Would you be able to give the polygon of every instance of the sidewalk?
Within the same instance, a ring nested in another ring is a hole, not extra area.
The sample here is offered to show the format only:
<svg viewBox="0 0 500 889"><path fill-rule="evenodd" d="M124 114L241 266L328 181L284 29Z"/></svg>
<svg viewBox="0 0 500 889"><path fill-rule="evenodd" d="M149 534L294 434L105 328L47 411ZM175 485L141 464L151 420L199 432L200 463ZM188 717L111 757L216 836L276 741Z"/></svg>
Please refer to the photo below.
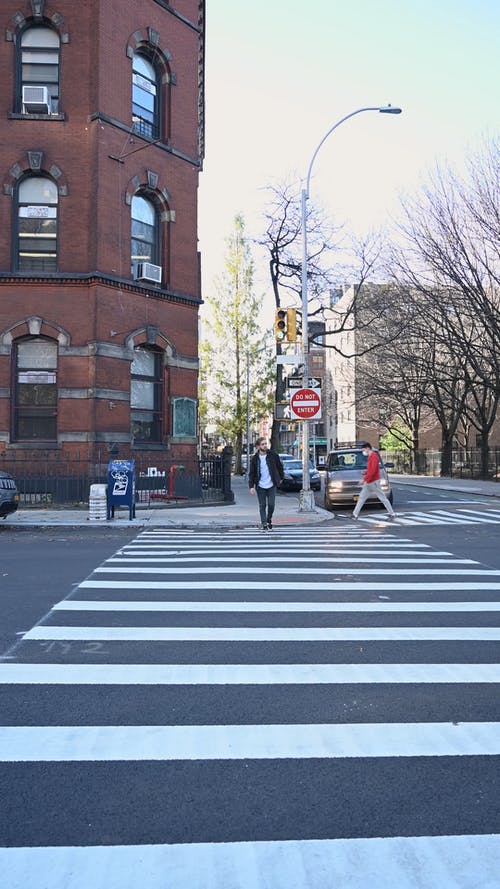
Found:
<svg viewBox="0 0 500 889"><path fill-rule="evenodd" d="M420 475L401 475L390 473L390 481L397 484L403 484L418 487L422 487L453 491L457 493L472 494L487 496L494 498L500 498L500 482L477 480L473 480L454 478L444 478Z"/></svg>
<svg viewBox="0 0 500 889"><path fill-rule="evenodd" d="M200 507L137 507L135 519L129 521L127 509L115 509L115 520L88 520L88 510L66 508L54 509L20 508L18 512L0 522L0 530L8 528L45 528L58 527L120 529L156 527L183 528L187 529L202 528L219 529L255 527L259 524L258 507L256 497L250 495L245 478L233 477L232 484L235 497L235 503ZM500 484L492 481L469 480L423 476L407 476L390 473L392 483L452 491L458 493L481 495L500 499ZM321 524L335 519L335 513L326 511L318 506L314 513L299 513L298 508L298 494L278 494L273 524L277 527Z"/></svg>
<svg viewBox="0 0 500 889"><path fill-rule="evenodd" d="M0 522L0 530L7 528L59 527L121 529L153 527L184 528L237 528L256 527L260 524L257 497L250 495L245 477L233 477L232 486L235 498L234 504L190 507L136 507L136 519L128 520L128 509L116 508L115 519L109 520L88 520L88 510L65 508L55 509L19 508L18 512ZM318 507L314 513L298 513L298 494L277 494L273 524L276 528L304 524L312 525L335 519L335 515Z"/></svg>

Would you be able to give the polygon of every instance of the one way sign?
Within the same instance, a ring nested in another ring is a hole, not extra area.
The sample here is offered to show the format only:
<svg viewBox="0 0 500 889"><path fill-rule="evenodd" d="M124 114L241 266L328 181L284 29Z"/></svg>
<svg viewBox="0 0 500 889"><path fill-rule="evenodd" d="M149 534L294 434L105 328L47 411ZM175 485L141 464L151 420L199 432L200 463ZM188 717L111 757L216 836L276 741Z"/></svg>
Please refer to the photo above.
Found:
<svg viewBox="0 0 500 889"><path fill-rule="evenodd" d="M303 387L303 378L300 376L294 376L288 378L287 382L288 388L293 389L299 389ZM308 381L308 388L314 389L321 388L322 382L320 378L314 378L310 377Z"/></svg>

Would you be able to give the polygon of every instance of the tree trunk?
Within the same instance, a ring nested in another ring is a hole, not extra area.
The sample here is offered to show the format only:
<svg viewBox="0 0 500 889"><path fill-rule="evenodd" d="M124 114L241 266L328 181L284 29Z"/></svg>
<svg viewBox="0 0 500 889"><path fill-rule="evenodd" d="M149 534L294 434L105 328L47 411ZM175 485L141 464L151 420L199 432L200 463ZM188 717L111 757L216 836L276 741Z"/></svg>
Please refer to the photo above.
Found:
<svg viewBox="0 0 500 889"><path fill-rule="evenodd" d="M443 433L441 449L441 477L449 477L452 473L452 459L453 437L447 437Z"/></svg>
<svg viewBox="0 0 500 889"><path fill-rule="evenodd" d="M481 479L488 479L489 475L489 429L483 425L481 432Z"/></svg>

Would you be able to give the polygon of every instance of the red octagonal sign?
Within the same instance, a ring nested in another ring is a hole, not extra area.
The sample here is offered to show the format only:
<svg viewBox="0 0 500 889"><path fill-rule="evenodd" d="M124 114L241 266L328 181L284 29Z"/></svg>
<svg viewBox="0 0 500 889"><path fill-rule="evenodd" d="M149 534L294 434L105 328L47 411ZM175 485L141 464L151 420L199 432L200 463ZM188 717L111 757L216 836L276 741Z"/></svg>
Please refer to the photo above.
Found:
<svg viewBox="0 0 500 889"><path fill-rule="evenodd" d="M307 419L320 418L321 414L321 397L319 391L311 388L303 388L294 392L290 401L291 416L297 419Z"/></svg>

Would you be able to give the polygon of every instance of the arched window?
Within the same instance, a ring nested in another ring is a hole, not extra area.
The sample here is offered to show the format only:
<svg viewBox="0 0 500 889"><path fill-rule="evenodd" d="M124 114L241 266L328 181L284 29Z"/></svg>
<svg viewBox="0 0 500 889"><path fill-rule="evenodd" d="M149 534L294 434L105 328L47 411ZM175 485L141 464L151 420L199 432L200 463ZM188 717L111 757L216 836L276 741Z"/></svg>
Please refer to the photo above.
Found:
<svg viewBox="0 0 500 889"><path fill-rule="evenodd" d="M161 442L162 418L162 352L141 346L134 349L134 359L131 366L131 413L132 435L134 442L150 442L157 443Z"/></svg>
<svg viewBox="0 0 500 889"><path fill-rule="evenodd" d="M22 179L18 188L18 233L16 257L17 271L31 273L53 272L57 270L57 216L58 194L56 184L47 177L36 175Z"/></svg>
<svg viewBox="0 0 500 889"><path fill-rule="evenodd" d="M59 109L60 38L56 31L51 28L41 25L35 25L25 29L21 35L20 48L20 59L18 65L18 78L19 88L17 98L18 106L17 110L29 113L57 113Z"/></svg>
<svg viewBox="0 0 500 889"><path fill-rule="evenodd" d="M14 423L13 440L54 441L57 437L57 342L39 337L32 337L17 341L14 348L15 376L13 419Z"/></svg>
<svg viewBox="0 0 500 889"><path fill-rule="evenodd" d="M132 90L132 121L133 129L139 134L155 140L160 137L160 105L159 101L160 91L160 82L157 71L151 62L141 53L134 53L133 59Z"/></svg>
<svg viewBox="0 0 500 889"><path fill-rule="evenodd" d="M139 194L132 198L131 211L131 255L132 277L137 278L139 264L150 263L160 266L159 247L159 234L158 215L154 203Z"/></svg>

